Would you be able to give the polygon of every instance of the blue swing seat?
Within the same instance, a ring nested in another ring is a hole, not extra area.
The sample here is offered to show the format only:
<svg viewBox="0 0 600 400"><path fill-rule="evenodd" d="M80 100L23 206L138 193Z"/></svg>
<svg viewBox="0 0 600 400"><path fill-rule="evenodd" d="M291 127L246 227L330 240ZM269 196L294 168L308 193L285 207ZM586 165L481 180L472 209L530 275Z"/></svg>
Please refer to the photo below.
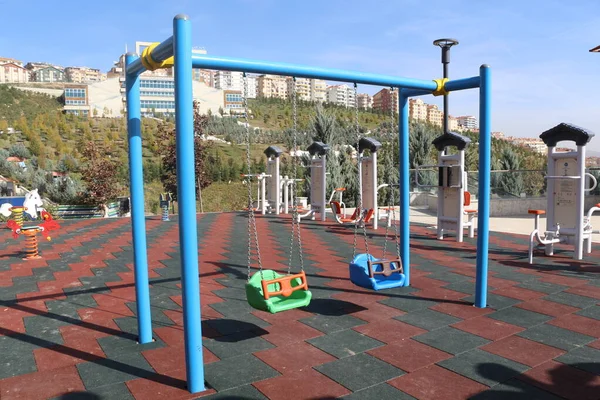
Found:
<svg viewBox="0 0 600 400"><path fill-rule="evenodd" d="M388 289L403 286L405 281L406 276L404 275L401 260L396 258L383 260L376 258L369 254L362 253L357 255L349 265L350 278L353 283L364 288L376 290Z"/></svg>

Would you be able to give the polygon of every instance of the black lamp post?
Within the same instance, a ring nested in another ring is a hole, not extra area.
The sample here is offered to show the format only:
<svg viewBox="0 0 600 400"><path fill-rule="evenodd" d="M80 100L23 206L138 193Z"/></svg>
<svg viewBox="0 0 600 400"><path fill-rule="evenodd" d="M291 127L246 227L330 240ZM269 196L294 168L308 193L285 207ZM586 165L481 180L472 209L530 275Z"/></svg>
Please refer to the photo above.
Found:
<svg viewBox="0 0 600 400"><path fill-rule="evenodd" d="M441 59L443 66L443 78L448 78L448 65L450 62L450 48L455 45L458 45L458 41L454 39L444 38L433 41L433 44L440 47L442 51L441 55ZM444 133L448 132L448 96L444 94L443 105L443 110L444 114L443 123L443 129Z"/></svg>

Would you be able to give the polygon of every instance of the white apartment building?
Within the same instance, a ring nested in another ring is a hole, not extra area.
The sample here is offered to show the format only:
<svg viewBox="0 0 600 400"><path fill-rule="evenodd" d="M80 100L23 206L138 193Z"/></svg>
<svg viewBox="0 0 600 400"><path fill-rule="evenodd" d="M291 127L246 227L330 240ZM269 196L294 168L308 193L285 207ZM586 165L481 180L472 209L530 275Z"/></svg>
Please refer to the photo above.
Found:
<svg viewBox="0 0 600 400"><path fill-rule="evenodd" d="M346 107L355 107L355 98L354 89L344 84L340 85L336 85L327 87L327 102Z"/></svg>
<svg viewBox="0 0 600 400"><path fill-rule="evenodd" d="M86 83L99 82L107 79L107 74L102 73L99 69L95 69L86 67L65 67L65 73L69 82L76 83Z"/></svg>
<svg viewBox="0 0 600 400"><path fill-rule="evenodd" d="M258 96L268 98L275 98L288 99L288 87L286 78L281 76L273 75L260 75L257 80Z"/></svg>
<svg viewBox="0 0 600 400"><path fill-rule="evenodd" d="M440 127L443 125L443 121L444 115L443 111L439 109L437 105L427 105L427 121L432 124Z"/></svg>
<svg viewBox="0 0 600 400"><path fill-rule="evenodd" d="M248 92L247 94L247 98L252 99L256 98L258 93L258 80L256 76L247 76L247 88ZM243 91L242 89L242 93L243 95Z"/></svg>
<svg viewBox="0 0 600 400"><path fill-rule="evenodd" d="M310 79L304 78L296 78L296 92L298 100L307 101L311 101L311 84ZM286 78L287 84L287 90L289 95L291 96L293 90L294 80L291 76Z"/></svg>
<svg viewBox="0 0 600 400"><path fill-rule="evenodd" d="M243 76L242 72L234 71L215 71L213 75L214 87L218 89L225 90L230 90L243 91Z"/></svg>
<svg viewBox="0 0 600 400"><path fill-rule="evenodd" d="M454 116L449 116L448 121L448 129L451 131L455 132L460 131L460 129L457 118L453 117Z"/></svg>
<svg viewBox="0 0 600 400"><path fill-rule="evenodd" d="M5 83L22 83L29 82L29 71L22 66L14 62L0 63L0 84Z"/></svg>
<svg viewBox="0 0 600 400"><path fill-rule="evenodd" d="M478 123L477 119L473 116L459 116L457 118L459 126L466 130L470 130L477 129L478 127Z"/></svg>
<svg viewBox="0 0 600 400"><path fill-rule="evenodd" d="M419 121L427 121L428 111L428 104L424 103L423 99L418 98L416 99L409 99L409 117L414 120Z"/></svg>
<svg viewBox="0 0 600 400"><path fill-rule="evenodd" d="M362 93L357 95L357 102L359 109L368 110L366 109L371 109L373 106L373 97L368 94Z"/></svg>
<svg viewBox="0 0 600 400"><path fill-rule="evenodd" d="M315 79L310 79L310 100L316 102L322 103L326 101L327 97L327 86L325 80Z"/></svg>

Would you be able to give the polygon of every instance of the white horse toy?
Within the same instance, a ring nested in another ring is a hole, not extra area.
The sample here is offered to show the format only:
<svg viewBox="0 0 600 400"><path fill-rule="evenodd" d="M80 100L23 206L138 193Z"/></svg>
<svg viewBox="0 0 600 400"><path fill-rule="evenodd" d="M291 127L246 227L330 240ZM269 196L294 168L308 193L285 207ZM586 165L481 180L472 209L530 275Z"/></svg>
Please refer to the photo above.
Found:
<svg viewBox="0 0 600 400"><path fill-rule="evenodd" d="M37 219L38 215L38 211L40 212L44 210L42 207L43 203L37 189L33 189L25 195L23 206L25 208L24 213L26 213L33 219ZM10 217L12 213L11 209L13 205L9 203L5 203L0 206L0 214L6 217Z"/></svg>

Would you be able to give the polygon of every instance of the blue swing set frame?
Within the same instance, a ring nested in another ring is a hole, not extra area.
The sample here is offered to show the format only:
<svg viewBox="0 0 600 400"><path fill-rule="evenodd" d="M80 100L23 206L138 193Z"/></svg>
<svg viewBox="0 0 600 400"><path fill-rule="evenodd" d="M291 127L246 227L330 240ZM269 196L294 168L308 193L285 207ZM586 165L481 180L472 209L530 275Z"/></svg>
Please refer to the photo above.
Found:
<svg viewBox="0 0 600 400"><path fill-rule="evenodd" d="M139 343L152 342L152 335L144 206L140 93L140 74L146 70L174 66L176 121L177 180L178 187L180 242L187 388L192 394L205 390L201 322L195 187L192 76L192 68L199 68L300 77L399 88L399 136L400 228L400 254L404 270L404 287L410 284L409 177L409 136L408 101L410 97L479 88L479 109L480 127L479 150L479 194L475 307L486 308L489 235L489 218L491 139L491 75L489 66L481 65L478 76L454 80L423 80L376 74L255 60L193 54L191 20L185 15L180 14L173 19L173 35L161 43L147 49L141 56L129 52L126 57L126 85L132 228L134 255L134 267Z"/></svg>

